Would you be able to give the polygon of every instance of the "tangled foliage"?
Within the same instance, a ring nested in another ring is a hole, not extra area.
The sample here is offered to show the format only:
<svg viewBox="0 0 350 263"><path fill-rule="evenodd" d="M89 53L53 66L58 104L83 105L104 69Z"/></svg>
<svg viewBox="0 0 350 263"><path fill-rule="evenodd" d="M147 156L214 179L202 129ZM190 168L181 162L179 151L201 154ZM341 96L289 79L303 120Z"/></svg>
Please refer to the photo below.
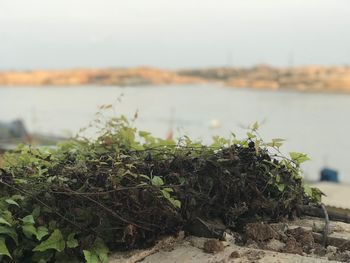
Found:
<svg viewBox="0 0 350 263"><path fill-rule="evenodd" d="M177 142L155 138L148 133L131 127L125 117L111 119L103 126L96 141L80 138L60 144L55 149L33 148L21 145L16 152L6 154L0 172L0 254L4 262L106 262L108 252L152 245L159 235L176 233L197 218L210 219L221 219L227 227L239 229L245 223L258 220L274 220L295 214L299 205L319 201L320 193L316 190L304 186L300 174L299 164L308 159L305 154L291 153L291 160L279 155L279 149L282 140L276 139L269 143L263 143L257 133L257 124L253 125L246 140L239 141L234 136L230 139L215 137L212 145L204 145L185 137Z"/></svg>

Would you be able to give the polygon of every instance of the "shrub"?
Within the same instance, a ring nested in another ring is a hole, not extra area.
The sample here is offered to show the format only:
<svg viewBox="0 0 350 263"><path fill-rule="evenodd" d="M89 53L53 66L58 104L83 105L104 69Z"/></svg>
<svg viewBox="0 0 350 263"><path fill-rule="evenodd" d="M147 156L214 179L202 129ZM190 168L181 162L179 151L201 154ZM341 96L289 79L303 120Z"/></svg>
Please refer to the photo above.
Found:
<svg viewBox="0 0 350 263"><path fill-rule="evenodd" d="M135 130L124 117L110 119L102 125L97 138L93 140L80 137L60 144L54 149L19 146L15 152L6 154L0 172L0 253L3 262L80 262L84 259L88 262L106 262L109 251L151 246L160 235L176 233L198 217L208 219L221 219L228 228L240 229L245 223L258 220L275 220L296 214L298 206L320 201L320 191L304 186L299 165L308 159L305 154L291 153L291 159L282 156L278 151L283 141L277 138L266 144L258 137L257 124L253 125L245 140L238 140L234 135L229 139L215 137L211 146L191 141L189 137L184 137L177 142L152 137L150 133Z"/></svg>

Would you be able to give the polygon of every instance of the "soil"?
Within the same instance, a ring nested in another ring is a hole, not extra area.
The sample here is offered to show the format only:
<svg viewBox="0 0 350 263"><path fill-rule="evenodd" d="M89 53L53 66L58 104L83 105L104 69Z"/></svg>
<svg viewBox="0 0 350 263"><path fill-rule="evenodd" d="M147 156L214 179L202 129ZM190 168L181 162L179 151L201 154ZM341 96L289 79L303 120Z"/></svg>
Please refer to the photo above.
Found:
<svg viewBox="0 0 350 263"><path fill-rule="evenodd" d="M333 231L328 238L332 241L335 237L338 243L329 245L325 247L320 244L321 239L315 238L319 233L313 232L313 226L316 224L322 225L322 220L308 218L282 223L260 223L248 224L244 233L230 232L226 232L222 240L210 238L180 235L177 239L165 242L162 241L153 248L147 252L138 250L134 253L139 254L138 258L134 256L127 259L121 256L112 258L111 263L132 263L141 261L144 263L182 263L186 262L191 263L207 263L252 262L278 263L285 262L318 262L350 262L350 250L342 250L341 245L350 241L350 224L346 224L338 222L331 222L330 226ZM343 243L339 242L342 238Z"/></svg>
<svg viewBox="0 0 350 263"><path fill-rule="evenodd" d="M216 239L210 239L204 243L204 248L203 250L207 253L215 253L220 252L224 250L224 246L222 242Z"/></svg>
<svg viewBox="0 0 350 263"><path fill-rule="evenodd" d="M300 226L286 227L283 223L271 225L263 223L252 223L247 225L245 231L245 246L252 248L269 250L286 253L302 255L324 256L331 260L335 260L345 262L350 262L350 251L344 248L350 241L346 240L339 247L331 246L324 247L319 243L315 241L314 234L312 230ZM316 241L322 241L321 239ZM338 238L337 241L339 243Z"/></svg>

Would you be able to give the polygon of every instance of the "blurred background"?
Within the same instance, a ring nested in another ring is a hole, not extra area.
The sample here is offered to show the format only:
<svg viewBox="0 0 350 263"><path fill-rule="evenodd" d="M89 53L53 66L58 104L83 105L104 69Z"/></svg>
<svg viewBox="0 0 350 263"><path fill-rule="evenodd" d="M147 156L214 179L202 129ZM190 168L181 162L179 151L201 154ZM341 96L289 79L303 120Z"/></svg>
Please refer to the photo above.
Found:
<svg viewBox="0 0 350 263"><path fill-rule="evenodd" d="M160 137L178 137L185 134L208 143L213 135L230 136L231 131L243 137L247 126L257 120L261 125L260 132L264 139L279 138L287 139L282 152L297 151L306 153L313 159L304 165L305 177L311 181L319 181L321 169L327 168L338 172L338 180L350 183L350 166L348 161L350 148L348 136L350 129L350 15L350 2L346 0L216 0L168 0L129 1L111 0L53 0L49 1L29 0L0 0L0 149L4 151L12 148L16 142L33 140L45 144L73 135L90 122L101 104L115 104L115 113L132 117L138 109L139 116L135 124L138 128L150 131Z"/></svg>

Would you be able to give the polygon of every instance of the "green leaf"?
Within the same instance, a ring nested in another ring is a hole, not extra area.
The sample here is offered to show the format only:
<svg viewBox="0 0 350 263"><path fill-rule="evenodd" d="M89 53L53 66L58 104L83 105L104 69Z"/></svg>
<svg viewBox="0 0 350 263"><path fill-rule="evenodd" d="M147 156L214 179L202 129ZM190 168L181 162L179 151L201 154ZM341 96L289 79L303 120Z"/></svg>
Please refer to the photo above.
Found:
<svg viewBox="0 0 350 263"><path fill-rule="evenodd" d="M179 208L181 208L181 202L178 200L171 198L170 200L174 207Z"/></svg>
<svg viewBox="0 0 350 263"><path fill-rule="evenodd" d="M169 200L171 197L169 192L163 189L161 191L164 197Z"/></svg>
<svg viewBox="0 0 350 263"><path fill-rule="evenodd" d="M25 216L25 217L21 219L23 223L28 224L35 224L35 223L34 219L32 215L27 215L29 216Z"/></svg>
<svg viewBox="0 0 350 263"><path fill-rule="evenodd" d="M11 258L12 260L12 257L7 247L5 242L5 238L0 237L0 255L5 255Z"/></svg>
<svg viewBox="0 0 350 263"><path fill-rule="evenodd" d="M259 128L259 124L260 123L256 122L251 125L251 128L253 131L257 131Z"/></svg>
<svg viewBox="0 0 350 263"><path fill-rule="evenodd" d="M56 229L49 237L48 239L43 241L37 246L32 250L35 251L45 251L49 249L53 249L60 252L61 251L63 251L65 247L65 243L62 235L59 229Z"/></svg>
<svg viewBox="0 0 350 263"><path fill-rule="evenodd" d="M144 178L148 180L150 180L150 177L146 175L142 174L140 174L137 176Z"/></svg>
<svg viewBox="0 0 350 263"><path fill-rule="evenodd" d="M69 234L66 242L66 246L69 248L74 248L78 246L79 244L77 240L76 238L75 240L74 236L76 235L76 233L73 233Z"/></svg>
<svg viewBox="0 0 350 263"><path fill-rule="evenodd" d="M32 214L33 218L36 219L39 217L41 210L40 206L36 206L33 211Z"/></svg>
<svg viewBox="0 0 350 263"><path fill-rule="evenodd" d="M83 250L84 256L87 263L100 263L100 262L104 263L108 262L108 249L101 238L97 238L95 242L93 247L89 250Z"/></svg>
<svg viewBox="0 0 350 263"><path fill-rule="evenodd" d="M291 158L296 164L300 164L306 161L310 160L310 159L306 154L295 152L290 152L289 154Z"/></svg>
<svg viewBox="0 0 350 263"><path fill-rule="evenodd" d="M11 196L11 199L14 200L24 200L25 199L24 196L20 195L15 195Z"/></svg>
<svg viewBox="0 0 350 263"><path fill-rule="evenodd" d="M22 230L24 234L27 238L31 238L33 235L38 239L36 240L41 241L42 238L48 235L48 230L46 227L42 226L41 226L37 228L32 224L31 223L27 223L22 225Z"/></svg>
<svg viewBox="0 0 350 263"><path fill-rule="evenodd" d="M4 224L10 226L12 225L6 220L2 217L0 217L0 224Z"/></svg>
<svg viewBox="0 0 350 263"><path fill-rule="evenodd" d="M6 199L5 202L12 205L17 205L15 206L19 207L19 204L15 201L12 199Z"/></svg>
<svg viewBox="0 0 350 263"><path fill-rule="evenodd" d="M160 186L164 185L164 182L162 178L158 176L154 176L152 179L152 185L156 186Z"/></svg>
<svg viewBox="0 0 350 263"><path fill-rule="evenodd" d="M302 186L304 187L304 191L307 196L312 197L313 196L313 192L311 187L309 185L305 184Z"/></svg>
<svg viewBox="0 0 350 263"><path fill-rule="evenodd" d="M27 180L25 179L17 178L15 178L13 179L16 184L27 184Z"/></svg>
<svg viewBox="0 0 350 263"><path fill-rule="evenodd" d="M267 143L267 147L268 146L279 148L284 144L282 143L286 140L279 138L275 138L269 143Z"/></svg>
<svg viewBox="0 0 350 263"><path fill-rule="evenodd" d="M279 183L278 182L277 187L280 192L283 192L285 188L285 184L281 183Z"/></svg>
<svg viewBox="0 0 350 263"><path fill-rule="evenodd" d="M143 131L139 131L139 136L142 137L146 137L152 134L149 132Z"/></svg>
<svg viewBox="0 0 350 263"><path fill-rule="evenodd" d="M322 198L322 194L323 195L325 194L320 190L317 188L312 187L311 189L312 191L312 200L317 203L320 203Z"/></svg>
<svg viewBox="0 0 350 263"><path fill-rule="evenodd" d="M104 243L102 239L98 238L95 242L95 246L94 246L93 250L98 256L101 262L107 262L108 260L108 254L109 250L108 249Z"/></svg>
<svg viewBox="0 0 350 263"><path fill-rule="evenodd" d="M256 135L250 132L247 132L247 137L250 139L252 139L256 137Z"/></svg>
<svg viewBox="0 0 350 263"><path fill-rule="evenodd" d="M230 140L223 138L219 136L213 136L212 139L213 142L212 143L210 146L215 148L219 148L230 144Z"/></svg>
<svg viewBox="0 0 350 263"><path fill-rule="evenodd" d="M5 226L0 226L0 234L4 234L12 238L15 243L18 244L18 237L16 232L13 228Z"/></svg>
<svg viewBox="0 0 350 263"><path fill-rule="evenodd" d="M36 234L36 238L40 241L41 241L41 239L49 234L48 229L46 227L42 226L41 226L37 228Z"/></svg>
<svg viewBox="0 0 350 263"><path fill-rule="evenodd" d="M100 263L98 256L94 254L87 250L83 250L84 257L86 261L86 263Z"/></svg>
<svg viewBox="0 0 350 263"><path fill-rule="evenodd" d="M29 223L25 224L22 225L22 230L25 236L30 239L33 236L31 235L35 235L36 237L37 231L34 225Z"/></svg>

